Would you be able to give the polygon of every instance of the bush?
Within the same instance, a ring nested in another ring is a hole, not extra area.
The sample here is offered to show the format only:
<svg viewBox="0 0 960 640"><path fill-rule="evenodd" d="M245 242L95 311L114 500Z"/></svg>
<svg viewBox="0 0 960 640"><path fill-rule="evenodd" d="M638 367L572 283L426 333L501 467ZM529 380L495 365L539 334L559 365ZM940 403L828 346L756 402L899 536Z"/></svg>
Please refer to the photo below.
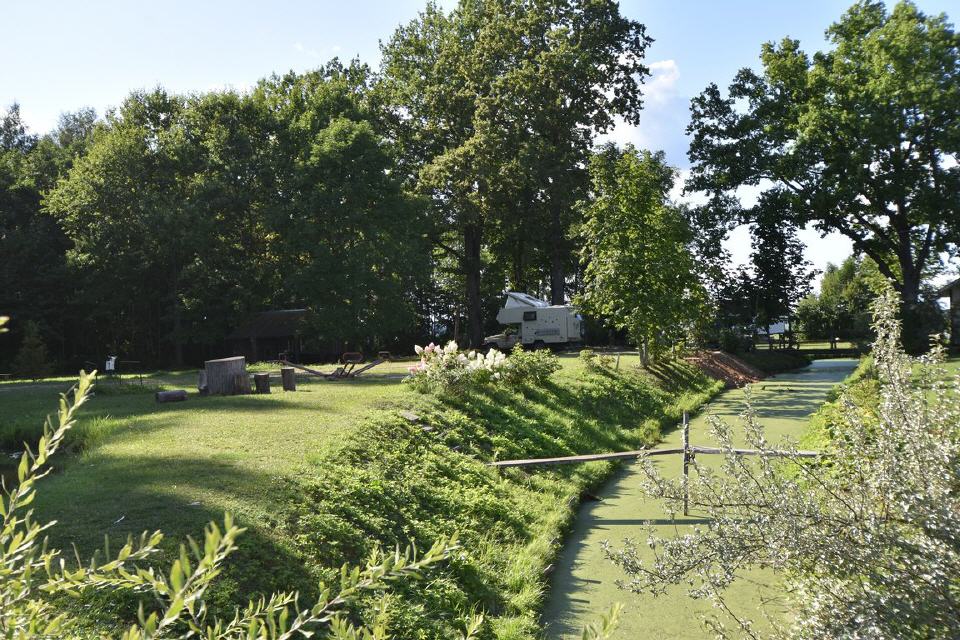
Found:
<svg viewBox="0 0 960 640"><path fill-rule="evenodd" d="M597 372L608 371L613 368L613 358L606 354L598 353L591 349L585 349L580 351L579 358L587 370L591 372Z"/></svg>
<svg viewBox="0 0 960 640"><path fill-rule="evenodd" d="M485 355L476 351L462 352L455 342L451 341L443 347L431 343L425 347L415 346L415 351L421 358L419 363L408 368L409 374L405 381L421 392L460 393L482 387L492 380L500 378L505 365L506 355L493 348Z"/></svg>
<svg viewBox="0 0 960 640"><path fill-rule="evenodd" d="M502 378L505 383L515 386L532 385L540 385L547 381L552 374L560 370L561 366L558 358L551 352L543 349L530 351L526 350L518 343L513 349L502 372Z"/></svg>
<svg viewBox="0 0 960 640"><path fill-rule="evenodd" d="M425 347L416 346L415 351L421 358L419 363L410 367L407 382L422 393L432 392L457 394L469 391L475 391L493 383L501 382L511 386L520 386L543 383L555 372L560 369L560 363L552 353L543 350L525 351L521 345L516 345L509 357L496 349L490 349L486 354L476 351L462 352L454 342L450 342L444 348L431 343Z"/></svg>

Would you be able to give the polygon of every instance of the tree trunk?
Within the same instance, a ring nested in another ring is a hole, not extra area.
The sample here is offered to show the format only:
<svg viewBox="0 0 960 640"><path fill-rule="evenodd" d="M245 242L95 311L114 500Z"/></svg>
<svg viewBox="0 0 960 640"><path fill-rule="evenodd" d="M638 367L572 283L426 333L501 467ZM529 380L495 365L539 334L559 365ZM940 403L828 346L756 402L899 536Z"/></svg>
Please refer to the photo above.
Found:
<svg viewBox="0 0 960 640"><path fill-rule="evenodd" d="M465 278L467 311L467 336L470 347L478 347L482 344L483 334L481 291L481 258L482 236L479 225L472 224L465 227L464 234L464 255L463 266Z"/></svg>
<svg viewBox="0 0 960 640"><path fill-rule="evenodd" d="M556 196L551 204L550 245L550 254L551 262L550 269L551 303L555 305L562 305L565 301L565 286L564 249L565 241L562 220L563 199Z"/></svg>

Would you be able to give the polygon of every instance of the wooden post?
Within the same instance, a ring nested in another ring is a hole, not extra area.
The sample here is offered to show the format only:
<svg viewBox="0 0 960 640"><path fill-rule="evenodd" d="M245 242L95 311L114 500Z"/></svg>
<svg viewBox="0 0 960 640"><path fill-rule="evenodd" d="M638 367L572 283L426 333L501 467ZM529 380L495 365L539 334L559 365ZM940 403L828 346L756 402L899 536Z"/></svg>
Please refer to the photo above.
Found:
<svg viewBox="0 0 960 640"><path fill-rule="evenodd" d="M258 373L253 376L257 395L258 394L270 394L270 373Z"/></svg>
<svg viewBox="0 0 960 640"><path fill-rule="evenodd" d="M621 354L618 353L617 356L616 360L615 371L619 371L620 361Z"/></svg>
<svg viewBox="0 0 960 640"><path fill-rule="evenodd" d="M250 380L249 375L245 372L236 374L234 378L234 393L239 395L251 393Z"/></svg>
<svg viewBox="0 0 960 640"><path fill-rule="evenodd" d="M292 367L282 367L281 372L282 386L284 391L296 391L295 369Z"/></svg>
<svg viewBox="0 0 960 640"><path fill-rule="evenodd" d="M688 482L690 456L689 443L689 423L688 414L685 410L683 413L683 487L684 491L683 508L684 517L689 515L688 506L689 493Z"/></svg>

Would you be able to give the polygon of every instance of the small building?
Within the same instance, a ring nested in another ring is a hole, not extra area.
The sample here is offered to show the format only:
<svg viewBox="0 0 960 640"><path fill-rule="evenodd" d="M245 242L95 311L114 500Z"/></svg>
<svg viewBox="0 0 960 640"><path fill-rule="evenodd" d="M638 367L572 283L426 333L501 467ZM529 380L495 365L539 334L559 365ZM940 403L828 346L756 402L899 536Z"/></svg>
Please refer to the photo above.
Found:
<svg viewBox="0 0 960 640"><path fill-rule="evenodd" d="M960 278L938 290L938 298L949 298L949 308L950 346L951 351L960 351Z"/></svg>
<svg viewBox="0 0 960 640"><path fill-rule="evenodd" d="M248 362L279 359L282 354L284 358L299 361L303 346L302 334L308 313L307 309L291 309L260 312L254 315L225 338L231 353L236 356L245 356Z"/></svg>

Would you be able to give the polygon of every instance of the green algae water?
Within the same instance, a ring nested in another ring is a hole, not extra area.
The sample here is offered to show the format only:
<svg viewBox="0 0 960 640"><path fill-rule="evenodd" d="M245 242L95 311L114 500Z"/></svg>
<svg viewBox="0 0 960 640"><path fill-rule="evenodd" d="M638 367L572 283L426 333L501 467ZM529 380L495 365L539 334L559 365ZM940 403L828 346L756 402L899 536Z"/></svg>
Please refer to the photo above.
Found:
<svg viewBox="0 0 960 640"><path fill-rule="evenodd" d="M621 570L603 557L600 542L607 540L618 547L626 537L644 543L648 530L645 524L652 524L660 536L684 534L685 528L704 521L695 511L671 521L658 502L647 500L639 491L639 470L626 463L597 495L602 500L587 503L581 508L556 565L543 617L549 639L579 638L584 624L598 620L616 601L625 605L620 623L613 637L621 640L713 637L703 626L703 616L716 614L710 603L689 598L684 587L673 587L664 595L656 597L619 590L615 581L627 578ZM801 370L768 378L752 386L753 404L770 442L777 443L786 435L798 440L806 429L810 415L821 406L831 388L851 373L857 365L856 359L820 360ZM726 593L734 611L754 619L758 631L770 628L759 605L775 616L782 608L781 592L773 572L757 571L740 577ZM690 425L690 444L713 446L705 416L716 415L735 426L744 407L744 390L738 389L720 394ZM663 475L675 477L682 473L682 455L657 457L657 463ZM682 447L682 431L678 428L664 434L660 447ZM718 464L720 456L699 456L698 464Z"/></svg>

